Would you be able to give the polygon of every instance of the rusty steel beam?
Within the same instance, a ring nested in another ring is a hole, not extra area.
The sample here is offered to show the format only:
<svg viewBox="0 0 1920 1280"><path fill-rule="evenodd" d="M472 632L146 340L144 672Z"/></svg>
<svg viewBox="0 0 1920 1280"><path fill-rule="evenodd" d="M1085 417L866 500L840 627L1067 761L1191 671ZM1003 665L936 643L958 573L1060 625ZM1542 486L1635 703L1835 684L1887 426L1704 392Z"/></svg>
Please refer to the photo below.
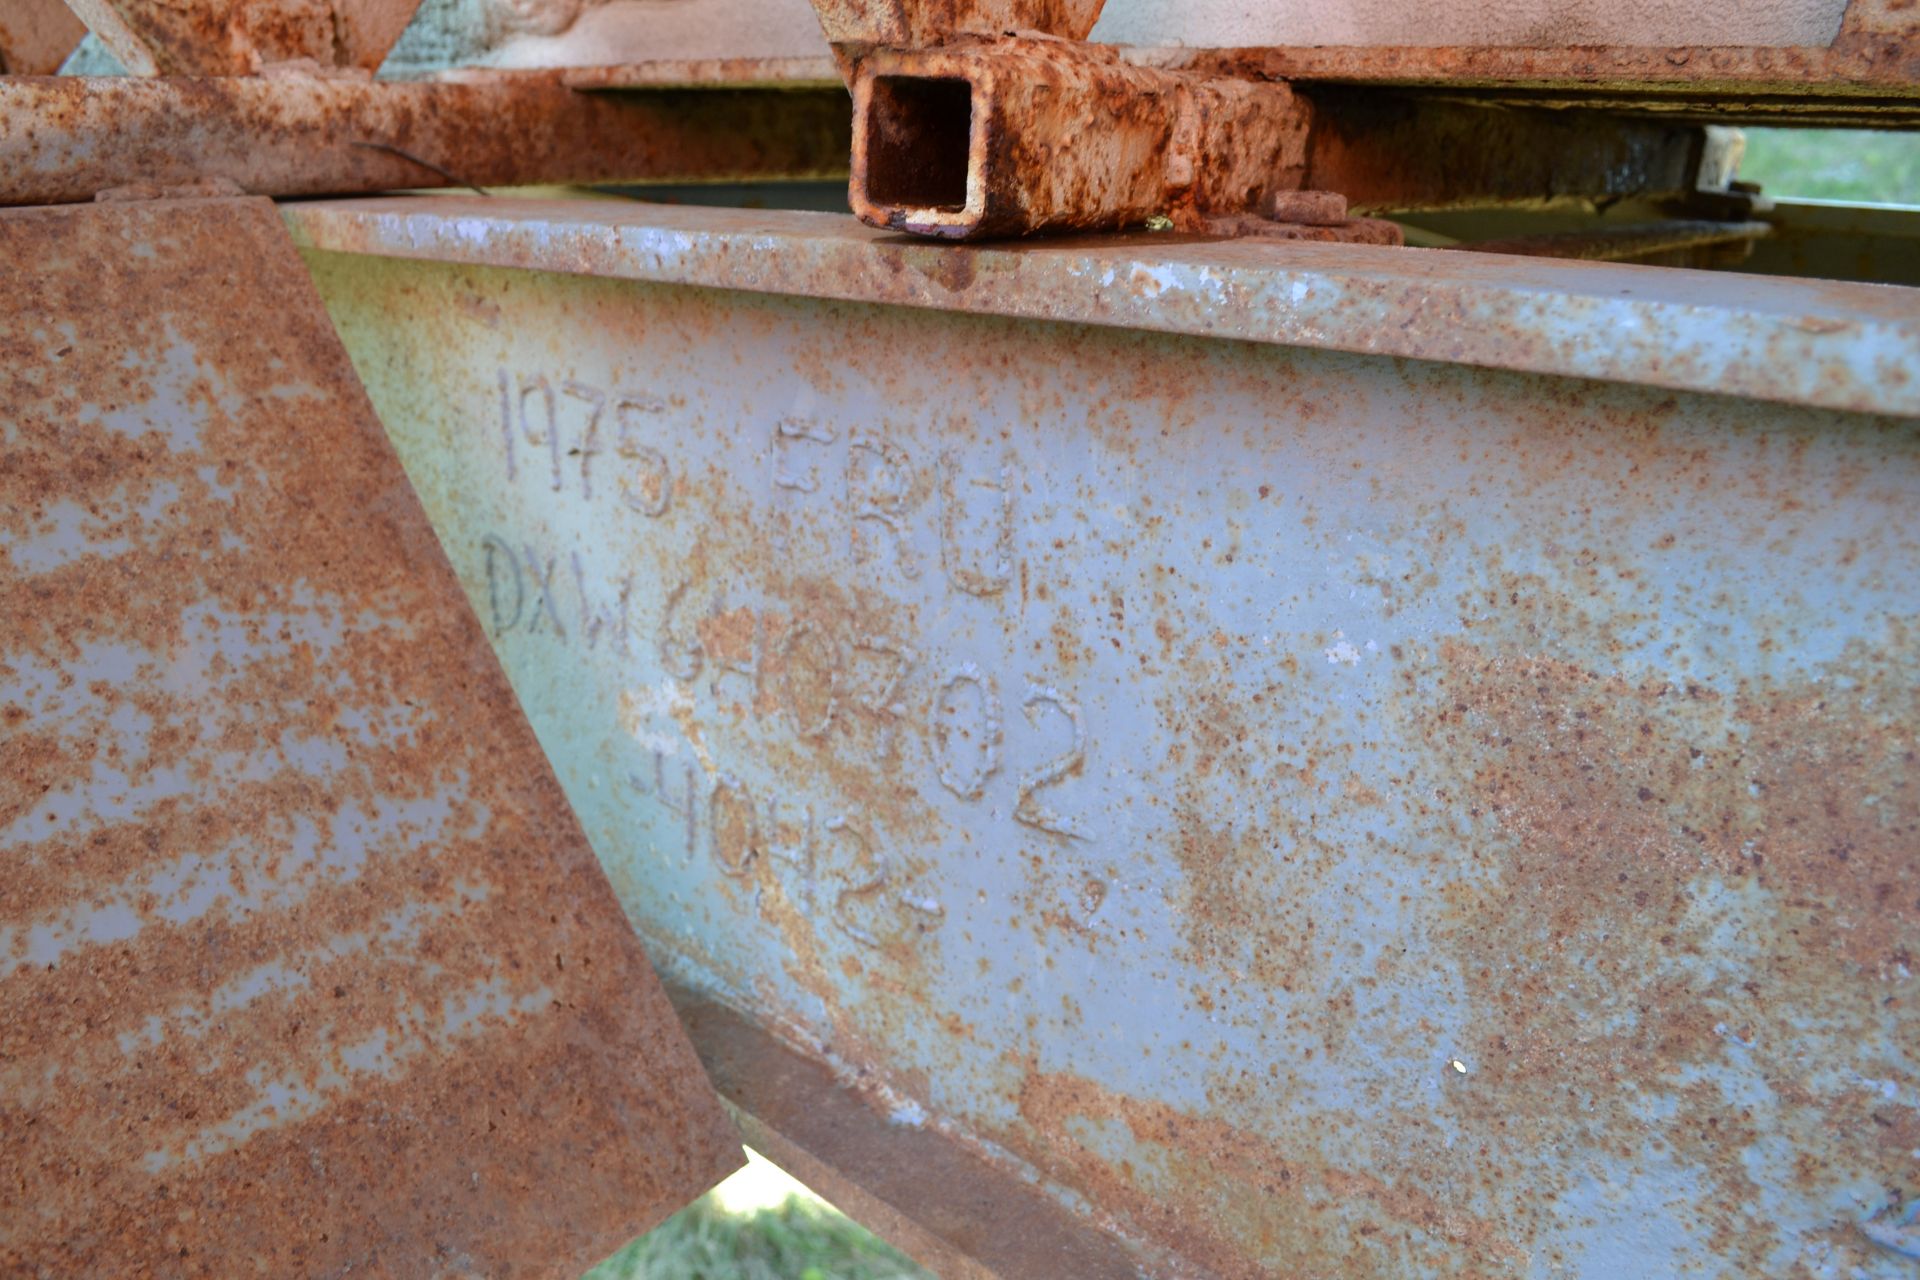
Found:
<svg viewBox="0 0 1920 1280"><path fill-rule="evenodd" d="M0 600L0 1275L460 1275L572 1277L740 1165L739 1145L495 659L273 207L264 200L188 200L0 211Z"/></svg>
<svg viewBox="0 0 1920 1280"><path fill-rule="evenodd" d="M1423 45L1325 41L1255 47L1141 51L1146 60L1213 73L1232 71L1299 82L1416 87L1484 97L1525 95L1548 105L1677 110L1700 116L1764 121L1780 114L1816 113L1839 122L1911 121L1920 116L1920 11L1908 0L1849 0L1829 43L1745 44L1752 34L1743 26L1690 46L1640 40L1583 39ZM1579 14L1567 5L1559 15L1571 27L1607 21L1605 13Z"/></svg>
<svg viewBox="0 0 1920 1280"><path fill-rule="evenodd" d="M1341 192L1361 212L1524 206L1606 205L1626 198L1681 199L1698 188L1724 186L1737 144L1732 134L1682 120L1624 118L1616 114L1451 101L1404 91L1383 91L1317 83L1297 87L1291 108L1309 117L1304 173L1286 180ZM707 82L775 91L832 84L832 64L825 58L771 61L749 59L580 69L566 72L567 83L587 90L629 86L663 89ZM959 169L963 146L971 153L973 124L957 125L957 91L948 90L955 104L946 133L914 134L911 120L891 121L909 128L891 154L909 177ZM869 198L870 214L883 226L901 210ZM884 136L878 149L864 124L855 131L855 149L887 151ZM1120 86L1129 92L1181 81L1142 77ZM1060 172L1101 171L1082 157L1072 156ZM1164 96L1159 106L1135 107L1150 115L1170 110ZM877 115L884 119L891 101L882 94ZM1058 153L1035 160L1050 170ZM1138 51L1120 50L1119 57L1132 63ZM921 113L920 122L939 121L938 113ZM1159 203L1177 204L1174 192Z"/></svg>
<svg viewBox="0 0 1920 1280"><path fill-rule="evenodd" d="M1127 65L1106 48L1063 42L1004 40L917 50L885 50L859 60L855 81L851 206L870 225L953 239L1131 226L1160 215L1187 229L1197 229L1206 214L1252 213L1275 192L1300 186L1308 115L1285 85L1159 72Z"/></svg>
<svg viewBox="0 0 1920 1280"><path fill-rule="evenodd" d="M1920 121L1920 10L1897 0L1830 0L1790 0L1755 11L1732 0L1706 5L1616 5L1587 0L1490 5L1464 0L1415 5L1409 0L1364 0L1357 4L1175 4L1115 1L1090 33L1138 65L1313 84L1342 83L1410 89L1420 94L1640 112L1673 112L1730 123L1793 118L1859 125ZM836 69L808 31L752 41L757 57L726 56L746 51L746 42L697 41L666 56L652 9L595 9L596 67L585 73L596 85L671 84L720 72L729 83L835 77ZM990 6L869 4L857 0L820 0L829 36L863 35L870 43L925 44L927 31L1002 32L976 17ZM578 43L515 51L519 57L560 57ZM841 53L864 52L868 45L841 43ZM900 13L915 15L919 34L912 34ZM834 12L852 9L851 25Z"/></svg>
<svg viewBox="0 0 1920 1280"><path fill-rule="evenodd" d="M842 85L842 78L832 57L825 53L768 57L724 57L677 59L656 59L642 62L565 68L562 76L567 84L578 89L679 88L824 88Z"/></svg>
<svg viewBox="0 0 1920 1280"><path fill-rule="evenodd" d="M1304 93L1342 84L1390 90L1408 99L1545 110L1579 110L1729 124L1910 127L1920 121L1920 76L1884 59L1865 60L1822 49L1439 49L1311 48L1217 49L1119 46L1119 57L1136 66L1286 81ZM840 79L833 58L798 55L645 60L567 70L570 82L592 88L671 87L710 83L740 87L832 84Z"/></svg>
<svg viewBox="0 0 1920 1280"><path fill-rule="evenodd" d="M743 1104L829 1162L809 1105L833 1072L899 1143L950 1136L1118 1238L1148 1274L1534 1277L1906 1275L1920 1105L1914 986L1920 559L1920 295L1906 290L1459 253L1136 237L999 246L916 243L839 218L705 209L514 207L457 197L293 208L316 280L614 883L672 979L783 1035L804 1063ZM854 1150L849 1173L884 1197L899 1172Z"/></svg>
<svg viewBox="0 0 1920 1280"><path fill-rule="evenodd" d="M1910 123L1920 118L1920 25L1902 32L1869 36L1832 48L1714 47L1638 48L1522 48L1332 47L1137 51L1139 60L1212 74L1236 73L1283 80L1302 86L1333 84L1399 88L1471 99L1553 107L1664 112L1734 123L1806 116L1843 124Z"/></svg>
<svg viewBox="0 0 1920 1280"><path fill-rule="evenodd" d="M86 28L63 0L7 0L0 7L0 75L49 75L55 73L85 35Z"/></svg>
<svg viewBox="0 0 1920 1280"><path fill-rule="evenodd" d="M1446 88L1579 88L1611 94L1794 94L1815 100L1881 93L1908 99L1920 96L1920 56L1911 30L1865 38L1843 46L1814 48L1721 46L1565 48L1333 46L1168 51L1142 54L1152 60L1208 72L1232 69L1296 81Z"/></svg>
<svg viewBox="0 0 1920 1280"><path fill-rule="evenodd" d="M90 201L102 190L144 184L170 188L217 178L252 194L283 196L368 192L398 188L553 183L829 178L845 175L849 142L846 94L836 89L773 94L729 91L587 94L567 88L556 73L498 73L461 81L392 83L294 77L212 79L38 78L0 80L0 205Z"/></svg>
<svg viewBox="0 0 1920 1280"><path fill-rule="evenodd" d="M246 75L274 63L309 61L321 67L358 68L369 72L378 67L411 19L421 0L68 0L74 10L125 67L135 75Z"/></svg>

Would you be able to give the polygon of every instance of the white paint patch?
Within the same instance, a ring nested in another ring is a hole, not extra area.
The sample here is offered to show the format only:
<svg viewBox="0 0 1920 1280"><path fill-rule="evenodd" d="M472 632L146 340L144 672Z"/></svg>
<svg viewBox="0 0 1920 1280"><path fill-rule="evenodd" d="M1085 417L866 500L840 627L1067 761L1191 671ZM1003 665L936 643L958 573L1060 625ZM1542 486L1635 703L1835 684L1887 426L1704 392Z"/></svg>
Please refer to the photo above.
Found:
<svg viewBox="0 0 1920 1280"><path fill-rule="evenodd" d="M664 680L656 687L645 686L621 691L618 700L618 716L622 729L643 748L670 757L678 754L683 742L680 733L661 729L651 722L657 717L671 720L692 710L691 696L673 680Z"/></svg>

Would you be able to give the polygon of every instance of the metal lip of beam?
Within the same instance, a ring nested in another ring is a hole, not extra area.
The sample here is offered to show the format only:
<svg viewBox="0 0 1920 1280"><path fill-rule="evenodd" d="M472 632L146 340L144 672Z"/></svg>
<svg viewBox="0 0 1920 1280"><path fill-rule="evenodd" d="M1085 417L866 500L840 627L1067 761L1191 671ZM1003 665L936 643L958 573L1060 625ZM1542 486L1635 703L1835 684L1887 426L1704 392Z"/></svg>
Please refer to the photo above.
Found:
<svg viewBox="0 0 1920 1280"><path fill-rule="evenodd" d="M1892 286L1822 283L1631 265L1345 245L1216 241L1170 236L1088 239L973 247L910 241L836 215L660 206L634 207L448 196L314 202L283 209L298 244L312 250L518 268L1111 326L1614 381L1851 411L1920 416L1920 291Z"/></svg>

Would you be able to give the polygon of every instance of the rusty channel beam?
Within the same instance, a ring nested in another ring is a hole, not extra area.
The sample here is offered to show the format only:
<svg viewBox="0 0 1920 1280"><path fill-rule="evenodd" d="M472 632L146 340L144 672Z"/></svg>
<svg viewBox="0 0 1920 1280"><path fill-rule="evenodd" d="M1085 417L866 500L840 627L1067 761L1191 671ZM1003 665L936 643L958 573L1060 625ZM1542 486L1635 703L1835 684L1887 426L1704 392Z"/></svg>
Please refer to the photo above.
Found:
<svg viewBox="0 0 1920 1280"><path fill-rule="evenodd" d="M1851 49L1740 46L1567 48L1337 46L1145 51L1139 56L1154 63L1208 72L1232 70L1292 81L1442 88L1457 91L1510 88L1585 89L1597 94L1710 97L1796 96L1809 103L1842 103L1851 98L1913 101L1920 96L1920 60L1912 31L1885 34Z"/></svg>
<svg viewBox="0 0 1920 1280"><path fill-rule="evenodd" d="M740 1147L516 701L271 203L231 199L133 202L0 212L0 809L0 1273L8 1276L471 1275L572 1277L739 1166Z"/></svg>
<svg viewBox="0 0 1920 1280"><path fill-rule="evenodd" d="M1920 117L1920 14L1908 0L1849 0L1829 45L1741 47L1735 37L1712 45L1667 47L1608 44L1552 47L1331 45L1181 51L1146 56L1205 71L1232 70L1293 81L1422 87L1481 96L1536 96L1542 104L1684 111L1694 115L1765 123L1770 117L1805 115L1843 123L1913 122Z"/></svg>
<svg viewBox="0 0 1920 1280"><path fill-rule="evenodd" d="M558 73L485 73L457 81L387 82L302 76L154 79L57 77L0 79L0 204L45 204L93 200L101 191L140 185L164 188L223 180L250 194L294 196L464 185L830 178L845 175L850 141L846 93L837 89L774 93L721 90L591 94L568 89Z"/></svg>
<svg viewBox="0 0 1920 1280"><path fill-rule="evenodd" d="M1421 101L1454 101L1497 109L1603 113L1619 119L1658 119L1672 122L1782 128L1864 128L1902 130L1920 127L1920 93L1904 95L1886 94L1818 95L1790 86L1714 86L1680 91L1644 86L1612 88L1587 82L1537 86L1341 85L1346 88L1380 90ZM1304 84L1316 86L1340 82L1304 80Z"/></svg>
<svg viewBox="0 0 1920 1280"><path fill-rule="evenodd" d="M316 282L618 892L673 980L790 1039L803 1063L747 1105L776 1132L800 1133L829 1071L908 1143L951 1136L1123 1244L1145 1270L1260 1276L1903 1276L1912 1268L1912 1152L1920 1143L1916 1008L1920 539L1920 311L1914 291L1450 252L1150 238L977 247L912 243L832 217L687 209L505 210L462 198L293 208Z"/></svg>
<svg viewBox="0 0 1920 1280"><path fill-rule="evenodd" d="M1819 124L1896 127L1920 117L1920 78L1897 74L1837 79L1825 50L1627 49L1527 49L1417 50L1269 48L1254 50L1114 46L1125 61L1142 67L1285 81L1304 91L1332 85L1364 86L1426 101L1460 101L1525 108L1656 114L1731 124ZM715 83L733 86L828 85L841 79L830 56L795 56L649 60L566 70L569 83L592 88L665 87Z"/></svg>

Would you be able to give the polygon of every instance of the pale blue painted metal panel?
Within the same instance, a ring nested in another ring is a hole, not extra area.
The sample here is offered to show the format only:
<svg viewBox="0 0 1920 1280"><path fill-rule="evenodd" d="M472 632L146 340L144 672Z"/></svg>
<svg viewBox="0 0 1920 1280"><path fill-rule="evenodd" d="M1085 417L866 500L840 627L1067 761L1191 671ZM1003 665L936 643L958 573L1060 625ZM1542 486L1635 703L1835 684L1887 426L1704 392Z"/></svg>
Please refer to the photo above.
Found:
<svg viewBox="0 0 1920 1280"><path fill-rule="evenodd" d="M906 247L808 217L647 209L592 232L589 215L473 211L343 206L296 217L310 245L565 268L570 275L313 253L321 289L550 757L657 963L867 1080L904 1125L942 1124L1137 1240L1145 1266L1309 1275L1910 1275L1916 1248L1901 1218L1920 1144L1915 1042L1916 617L1920 423L1831 407L1911 409L1912 295L1640 269L1207 246ZM1268 340L1230 341L934 308L1141 322ZM1533 338L1506 352L1472 325L1496 314Z"/></svg>

